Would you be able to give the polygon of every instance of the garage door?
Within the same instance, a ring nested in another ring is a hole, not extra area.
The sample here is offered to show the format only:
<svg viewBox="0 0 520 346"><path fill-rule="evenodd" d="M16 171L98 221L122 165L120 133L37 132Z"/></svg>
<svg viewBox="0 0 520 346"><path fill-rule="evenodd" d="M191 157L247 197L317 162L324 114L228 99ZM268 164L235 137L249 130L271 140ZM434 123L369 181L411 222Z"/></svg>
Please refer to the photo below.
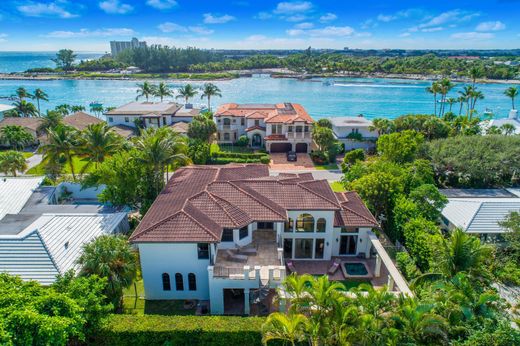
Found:
<svg viewBox="0 0 520 346"><path fill-rule="evenodd" d="M296 152L301 153L307 153L308 145L305 143L297 143L296 146Z"/></svg>
<svg viewBox="0 0 520 346"><path fill-rule="evenodd" d="M293 146L289 143L272 143L270 146L270 152L275 153L282 152L286 152L291 151L292 147Z"/></svg>

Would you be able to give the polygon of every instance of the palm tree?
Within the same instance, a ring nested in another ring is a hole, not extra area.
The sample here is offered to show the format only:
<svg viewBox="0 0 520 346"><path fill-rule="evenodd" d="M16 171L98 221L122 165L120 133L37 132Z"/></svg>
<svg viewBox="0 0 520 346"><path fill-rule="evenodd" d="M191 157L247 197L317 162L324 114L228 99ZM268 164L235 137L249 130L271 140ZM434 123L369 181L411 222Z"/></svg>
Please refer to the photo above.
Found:
<svg viewBox="0 0 520 346"><path fill-rule="evenodd" d="M71 111L74 113L82 111L85 111L86 110L85 106L81 105L74 105L72 106L71 107Z"/></svg>
<svg viewBox="0 0 520 346"><path fill-rule="evenodd" d="M459 90L458 93L460 94L460 98L462 101L463 99L465 103L466 101L467 111L466 115L469 115L470 110L470 106L472 102L472 98L474 90L475 90L474 87L470 86L464 86L462 91Z"/></svg>
<svg viewBox="0 0 520 346"><path fill-rule="evenodd" d="M27 165L26 160L22 153L15 151L5 151L0 153L0 172L6 173L6 175L10 174L16 177L18 171L22 172L27 169Z"/></svg>
<svg viewBox="0 0 520 346"><path fill-rule="evenodd" d="M515 133L516 128L513 124L507 123L506 123L501 126L500 127L501 132L505 135L511 135Z"/></svg>
<svg viewBox="0 0 520 346"><path fill-rule="evenodd" d="M141 84L137 84L138 89L137 91L138 95L136 97L136 102L140 97L144 97L146 98L146 102L148 102L150 96L153 96L155 93L155 86L146 81L145 82Z"/></svg>
<svg viewBox="0 0 520 346"><path fill-rule="evenodd" d="M41 117L40 104L40 100L47 101L48 101L48 95L41 89L39 88L34 91L34 95L31 97L37 101L38 116L39 114Z"/></svg>
<svg viewBox="0 0 520 346"><path fill-rule="evenodd" d="M445 319L433 312L434 306L433 304L419 304L412 299L405 299L401 305L398 314L394 319L397 325L397 328L402 331L404 338L409 339L411 344L415 344L415 342L419 342L422 344L438 344L440 340L447 341L448 337L447 332L447 323Z"/></svg>
<svg viewBox="0 0 520 346"><path fill-rule="evenodd" d="M512 109L515 110L515 102L514 104L515 97L517 97L519 93L518 88L516 87L509 87L509 88L505 90L504 94L510 98L511 98L512 104Z"/></svg>
<svg viewBox="0 0 520 346"><path fill-rule="evenodd" d="M494 125L487 128L486 133L488 135L501 135L502 133L502 132L501 128L500 128L495 125Z"/></svg>
<svg viewBox="0 0 520 346"><path fill-rule="evenodd" d="M481 78L484 75L483 72L482 68L477 66L472 66L468 71L468 75L471 77L472 81L472 86L475 87L476 80L477 78Z"/></svg>
<svg viewBox="0 0 520 346"><path fill-rule="evenodd" d="M69 164L70 170L74 180L75 180L74 159L78 148L77 131L71 127L63 125L60 125L53 129L49 129L47 135L48 143L42 146L41 149L43 153L43 161L59 162L62 157L66 160L64 161Z"/></svg>
<svg viewBox="0 0 520 346"><path fill-rule="evenodd" d="M208 110L211 111L211 97L215 96L222 97L221 92L221 90L215 85L211 83L205 83L203 89L203 94L201 95L201 99L202 99L207 96L208 106Z"/></svg>
<svg viewBox="0 0 520 346"><path fill-rule="evenodd" d="M38 130L44 132L48 132L49 129L53 129L62 124L63 116L60 112L54 111L47 111L46 115L43 116L41 120L42 120L38 128Z"/></svg>
<svg viewBox="0 0 520 346"><path fill-rule="evenodd" d="M64 116L70 115L72 108L69 104L62 104L55 107L55 111L59 112Z"/></svg>
<svg viewBox="0 0 520 346"><path fill-rule="evenodd" d="M16 95L21 103L22 100L23 102L25 98L31 98L32 96L31 94L27 92L27 90L23 87L18 87L16 91Z"/></svg>
<svg viewBox="0 0 520 346"><path fill-rule="evenodd" d="M121 306L123 293L123 289L130 286L136 275L136 257L128 241L123 236L103 235L83 246L83 251L77 262L81 267L80 275L95 275L107 279L108 283L106 290L106 295L112 302L117 312Z"/></svg>
<svg viewBox="0 0 520 346"><path fill-rule="evenodd" d="M452 108L453 104L457 103L458 101L458 99L451 97L445 100L446 103L449 104L449 112L452 112Z"/></svg>
<svg viewBox="0 0 520 346"><path fill-rule="evenodd" d="M38 115L38 112L35 106L31 103L24 100L20 100L22 101L16 101L14 104L16 113L20 116L25 117L33 117Z"/></svg>
<svg viewBox="0 0 520 346"><path fill-rule="evenodd" d="M444 113L445 106L446 100L446 96L450 90L454 87L454 84L447 78L443 78L439 83L439 87L441 95L441 106L440 115L441 117Z"/></svg>
<svg viewBox="0 0 520 346"><path fill-rule="evenodd" d="M379 135L392 133L395 129L395 125L394 124L391 120L384 118L377 118L372 121L372 125L368 127L370 131L377 131Z"/></svg>
<svg viewBox="0 0 520 346"><path fill-rule="evenodd" d="M300 314L286 315L278 312L269 315L262 327L262 335L263 333L262 341L266 346L269 341L275 340L279 340L290 343L293 346L307 339L305 331L307 329L308 321L304 315Z"/></svg>
<svg viewBox="0 0 520 346"><path fill-rule="evenodd" d="M438 250L438 268L446 277L450 278L461 272L476 273L478 276L483 269L485 261L491 257L492 249L488 246L482 244L478 238L465 232L461 229L457 228L452 233L449 239L443 241L442 246Z"/></svg>
<svg viewBox="0 0 520 346"><path fill-rule="evenodd" d="M461 115L462 109L464 103L467 102L467 98L465 96L464 97L460 91L459 90L459 94L461 94L462 95L457 98L457 102L461 103L460 104L459 112L459 116Z"/></svg>
<svg viewBox="0 0 520 346"><path fill-rule="evenodd" d="M155 91L154 96L160 97L160 101L163 102L163 98L168 96L172 96L173 95L172 92L166 83L162 82L161 82Z"/></svg>
<svg viewBox="0 0 520 346"><path fill-rule="evenodd" d="M103 162L107 156L112 156L121 149L123 143L122 138L113 131L104 121L100 123L88 125L80 134L80 152L84 155L87 160L87 164L82 169L82 173L86 171L94 163L96 170L99 164Z"/></svg>
<svg viewBox="0 0 520 346"><path fill-rule="evenodd" d="M0 128L0 142L13 148L16 150L21 150L26 146L36 141L32 134L27 131L24 127L16 125L8 125Z"/></svg>
<svg viewBox="0 0 520 346"><path fill-rule="evenodd" d="M91 104L90 107L90 111L98 116L104 111L103 106L100 104Z"/></svg>
<svg viewBox="0 0 520 346"><path fill-rule="evenodd" d="M184 98L185 100L185 104L188 104L188 100L198 94L198 92L191 84L187 84L183 87L179 88L177 92L178 92L179 95L176 96L176 98Z"/></svg>
<svg viewBox="0 0 520 346"><path fill-rule="evenodd" d="M433 82L431 86L426 88L427 92L433 94L434 100L434 114L437 115L437 94L441 92L441 88L439 82L435 81L436 82Z"/></svg>

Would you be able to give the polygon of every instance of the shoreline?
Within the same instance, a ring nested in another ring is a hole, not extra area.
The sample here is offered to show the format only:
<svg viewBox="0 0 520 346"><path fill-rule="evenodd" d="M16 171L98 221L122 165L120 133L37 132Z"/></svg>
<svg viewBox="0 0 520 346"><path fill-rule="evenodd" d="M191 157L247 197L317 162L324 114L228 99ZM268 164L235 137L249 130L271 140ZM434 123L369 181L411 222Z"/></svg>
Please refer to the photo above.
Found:
<svg viewBox="0 0 520 346"><path fill-rule="evenodd" d="M144 80L159 81L197 81L201 82L212 81L226 81L239 78L247 78L251 77L255 74L269 74L271 78L279 78L296 79L304 81L309 81L316 78L368 78L399 79L425 81L434 81L443 77L439 75L406 74L374 73L334 73L302 74L285 69L267 69L235 70L211 73L171 73L162 75L158 74L143 74L114 76L114 74L95 73L91 76L72 73L69 75L59 74L40 74L36 73L32 74L22 73L0 73L0 80L29 80L44 81L67 80L87 80L140 81ZM511 80L495 79L479 79L476 83L487 84L520 84L520 80L516 79ZM463 83L471 83L470 78L451 78L452 82Z"/></svg>

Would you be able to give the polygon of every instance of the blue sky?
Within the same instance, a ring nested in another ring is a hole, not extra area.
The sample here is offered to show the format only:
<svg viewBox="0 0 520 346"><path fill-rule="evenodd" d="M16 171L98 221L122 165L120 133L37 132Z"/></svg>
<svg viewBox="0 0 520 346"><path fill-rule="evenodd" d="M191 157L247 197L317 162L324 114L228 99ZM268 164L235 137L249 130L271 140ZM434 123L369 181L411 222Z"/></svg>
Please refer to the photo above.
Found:
<svg viewBox="0 0 520 346"><path fill-rule="evenodd" d="M222 0L142 0L138 1L126 0L0 0L0 51L47 51L66 48L82 51L104 52L109 50L108 41L114 39L125 40L135 36L148 42L180 47L195 46L204 48L257 49L299 49L311 46L317 48L403 48L407 49L500 48L520 48L520 0L476 1L413 1L401 0L371 1L324 0L318 1Z"/></svg>

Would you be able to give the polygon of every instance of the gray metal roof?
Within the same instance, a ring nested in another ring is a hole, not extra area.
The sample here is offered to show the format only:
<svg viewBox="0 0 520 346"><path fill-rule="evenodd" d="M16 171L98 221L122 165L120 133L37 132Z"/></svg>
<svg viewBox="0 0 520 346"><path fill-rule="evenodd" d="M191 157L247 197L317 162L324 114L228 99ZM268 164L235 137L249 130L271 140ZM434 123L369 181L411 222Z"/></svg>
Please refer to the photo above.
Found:
<svg viewBox="0 0 520 346"><path fill-rule="evenodd" d="M34 178L0 178L0 220L7 214L17 214L24 206L33 193L33 191L37 189L43 178L41 177Z"/></svg>
<svg viewBox="0 0 520 346"><path fill-rule="evenodd" d="M506 189L440 189L439 191L447 197L450 198L513 198L517 195Z"/></svg>
<svg viewBox="0 0 520 346"><path fill-rule="evenodd" d="M119 213L99 214L44 214L27 227L23 231L16 234L0 234L0 270L15 275L19 275L26 280L36 280L44 284L51 284L58 273L63 273L71 269L76 269L76 262L81 253L82 246L97 237L103 234L113 233L126 218L126 212Z"/></svg>
<svg viewBox="0 0 520 346"><path fill-rule="evenodd" d="M347 117L349 116L345 117L334 117L328 118L331 122L333 126L338 127L368 127L372 125L372 121L365 118L361 116L353 116Z"/></svg>

